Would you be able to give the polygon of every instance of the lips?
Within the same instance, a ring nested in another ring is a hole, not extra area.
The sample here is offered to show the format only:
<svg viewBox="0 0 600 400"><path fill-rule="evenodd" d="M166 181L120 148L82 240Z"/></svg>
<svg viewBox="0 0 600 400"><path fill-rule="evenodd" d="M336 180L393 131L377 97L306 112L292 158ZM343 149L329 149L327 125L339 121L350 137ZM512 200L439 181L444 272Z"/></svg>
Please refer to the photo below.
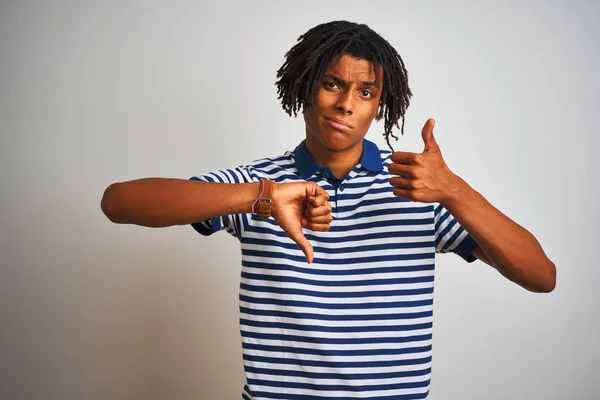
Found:
<svg viewBox="0 0 600 400"><path fill-rule="evenodd" d="M352 128L349 124L342 120L332 117L324 117L324 118L329 124L331 126L336 129L344 131L350 130Z"/></svg>

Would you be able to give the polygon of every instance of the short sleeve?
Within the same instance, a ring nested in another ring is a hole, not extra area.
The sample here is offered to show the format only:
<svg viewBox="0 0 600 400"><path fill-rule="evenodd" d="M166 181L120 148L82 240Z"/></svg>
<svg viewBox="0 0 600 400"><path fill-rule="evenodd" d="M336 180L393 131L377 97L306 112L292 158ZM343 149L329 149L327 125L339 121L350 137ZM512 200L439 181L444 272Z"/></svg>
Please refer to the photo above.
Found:
<svg viewBox="0 0 600 400"><path fill-rule="evenodd" d="M435 249L437 253L445 253L452 252L460 256L470 263L476 260L472 253L477 244L471 236L458 222L449 211L445 209L440 203L434 203L435 237Z"/></svg>
<svg viewBox="0 0 600 400"><path fill-rule="evenodd" d="M234 184L235 183L241 183L258 182L260 178L251 167L245 166L241 166L234 169L217 170L206 174L191 177L190 180L205 182L224 183ZM190 224L198 233L207 236L219 231L224 230L235 237L240 238L243 228L241 215L224 215Z"/></svg>

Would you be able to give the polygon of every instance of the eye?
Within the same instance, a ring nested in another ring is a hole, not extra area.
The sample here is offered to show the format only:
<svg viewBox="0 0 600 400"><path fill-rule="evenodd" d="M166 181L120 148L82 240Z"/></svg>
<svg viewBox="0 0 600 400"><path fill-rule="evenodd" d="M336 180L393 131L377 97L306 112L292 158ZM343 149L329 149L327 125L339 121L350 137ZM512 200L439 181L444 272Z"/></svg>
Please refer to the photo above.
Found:
<svg viewBox="0 0 600 400"><path fill-rule="evenodd" d="M338 87L336 83L334 82L324 82L324 86L327 88L332 89L334 89Z"/></svg>
<svg viewBox="0 0 600 400"><path fill-rule="evenodd" d="M361 94L365 97L371 97L374 95L368 90L361 90Z"/></svg>

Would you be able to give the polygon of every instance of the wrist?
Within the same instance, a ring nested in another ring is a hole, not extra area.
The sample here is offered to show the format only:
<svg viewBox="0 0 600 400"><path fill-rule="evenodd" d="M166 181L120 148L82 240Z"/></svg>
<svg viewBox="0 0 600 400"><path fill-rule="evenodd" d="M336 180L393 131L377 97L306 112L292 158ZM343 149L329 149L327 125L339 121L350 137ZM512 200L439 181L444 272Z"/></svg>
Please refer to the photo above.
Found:
<svg viewBox="0 0 600 400"><path fill-rule="evenodd" d="M273 193L273 188L275 184L274 180L261 179L259 183L259 192L257 197L252 205L251 213L265 219L271 217L272 213Z"/></svg>
<svg viewBox="0 0 600 400"><path fill-rule="evenodd" d="M461 178L457 175L453 174L453 177L449 186L449 188L446 192L445 198L440 202L445 208L449 210L462 202L465 196L467 196L469 192L472 188Z"/></svg>
<svg viewBox="0 0 600 400"><path fill-rule="evenodd" d="M280 183L273 183L271 191L272 205L272 211L274 212L278 204L279 204L278 200L280 185Z"/></svg>

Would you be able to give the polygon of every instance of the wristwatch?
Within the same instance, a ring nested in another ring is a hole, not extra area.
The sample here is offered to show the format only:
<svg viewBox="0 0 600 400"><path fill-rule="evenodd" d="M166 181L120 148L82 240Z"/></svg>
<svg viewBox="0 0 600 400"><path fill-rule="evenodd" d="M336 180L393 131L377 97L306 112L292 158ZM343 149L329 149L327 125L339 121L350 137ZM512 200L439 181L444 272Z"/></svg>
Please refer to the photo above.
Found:
<svg viewBox="0 0 600 400"><path fill-rule="evenodd" d="M272 180L262 179L260 182L259 196L253 205L253 214L254 214L261 218L268 218L271 216L272 200L272 190L275 182Z"/></svg>

